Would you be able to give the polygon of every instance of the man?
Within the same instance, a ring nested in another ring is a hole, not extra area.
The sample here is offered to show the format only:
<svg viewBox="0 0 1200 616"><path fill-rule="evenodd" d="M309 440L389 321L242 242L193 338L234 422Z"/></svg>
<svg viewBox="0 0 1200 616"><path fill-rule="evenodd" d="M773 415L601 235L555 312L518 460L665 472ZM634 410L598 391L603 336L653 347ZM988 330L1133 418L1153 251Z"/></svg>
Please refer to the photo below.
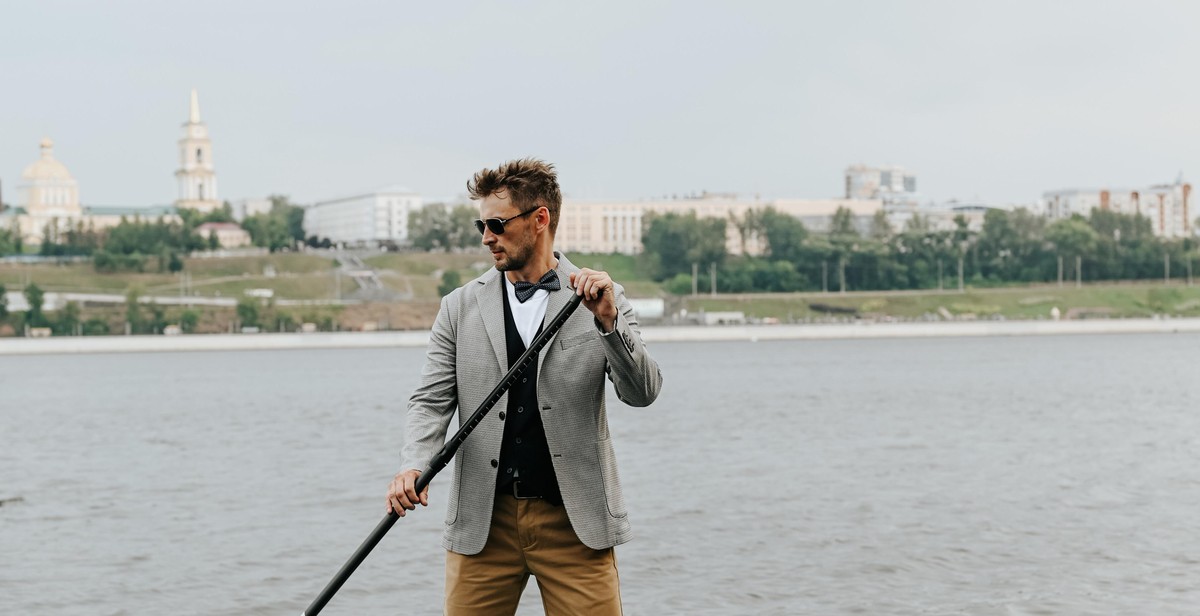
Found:
<svg viewBox="0 0 1200 616"><path fill-rule="evenodd" d="M476 409L540 331L576 293L583 302L549 344L458 450L442 545L447 549L445 614L513 614L529 576L536 576L547 614L621 614L614 546L630 539L630 529L606 419L605 384L606 374L620 399L631 406L648 406L659 394L662 374L642 343L635 315L621 288L605 272L577 268L552 247L562 199L553 165L525 158L478 172L467 186L472 198L480 201L480 220L474 221L494 259L495 268L444 297L433 328L420 384L410 398L401 469L389 487L388 508L400 515L428 502L428 489L417 495L414 482L442 446L456 408L461 424Z"/></svg>

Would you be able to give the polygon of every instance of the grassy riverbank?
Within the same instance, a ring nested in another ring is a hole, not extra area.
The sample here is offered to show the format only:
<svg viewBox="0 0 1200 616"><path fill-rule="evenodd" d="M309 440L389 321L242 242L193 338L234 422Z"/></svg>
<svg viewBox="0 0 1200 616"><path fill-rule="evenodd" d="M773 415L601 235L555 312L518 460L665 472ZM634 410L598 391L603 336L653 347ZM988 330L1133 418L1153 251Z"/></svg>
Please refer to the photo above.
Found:
<svg viewBox="0 0 1200 616"><path fill-rule="evenodd" d="M1063 319L1147 317L1157 315L1200 316L1200 287L1155 282L1086 284L1081 287L1049 285L1019 286L983 289L870 292L671 296L641 272L636 257L625 255L568 254L575 265L605 270L625 286L630 297L665 297L668 316L686 308L687 312L738 311L751 318L801 322L831 317L910 320L923 319L1046 319L1056 307ZM30 281L46 292L122 294L134 288L141 296L178 296L182 290L195 297L243 298L247 289L272 289L276 300L328 300L353 297L357 287L346 271L340 272L336 252L320 252L231 257L215 259L192 258L185 261L186 289L182 276L162 271L97 273L90 263L46 264L0 264L0 284L17 293ZM367 256L362 261L376 272L384 286L404 301L372 302L376 310L354 309L343 318L333 313L284 315L297 320L317 318L344 329L356 329L372 319L380 324L403 323L405 328L420 327L436 308L440 278L444 271L455 270L465 283L492 265L489 255L481 250L467 253L392 253ZM200 308L205 329L228 328L232 308ZM111 307L102 315L115 323L120 319L118 307ZM418 312L402 310L420 304Z"/></svg>
<svg viewBox="0 0 1200 616"><path fill-rule="evenodd" d="M690 311L740 311L753 318L775 318L783 322L793 322L832 316L875 318L915 319L950 316L956 319L987 318L1026 319L1049 318L1053 308L1057 308L1063 319L1149 317L1157 315L1200 317L1200 286L1170 285L1143 283L1088 284L1081 287L1048 285L978 289L968 289L964 292L935 290L849 293L759 294L721 296L693 296L678 298L679 307Z"/></svg>

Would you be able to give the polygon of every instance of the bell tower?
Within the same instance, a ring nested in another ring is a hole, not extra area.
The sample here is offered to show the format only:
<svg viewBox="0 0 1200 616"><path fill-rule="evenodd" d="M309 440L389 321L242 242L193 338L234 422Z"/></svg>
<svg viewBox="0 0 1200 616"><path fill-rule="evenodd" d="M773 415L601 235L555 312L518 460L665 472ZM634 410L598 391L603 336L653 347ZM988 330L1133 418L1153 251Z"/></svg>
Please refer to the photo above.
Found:
<svg viewBox="0 0 1200 616"><path fill-rule="evenodd" d="M209 212L221 207L221 202L218 198L216 176L212 159L211 143L206 125L201 122L197 92L194 88L191 93L189 116L188 121L183 124L184 136L179 140L180 154L180 167L175 173L178 186L178 198L175 203L176 207L193 209L203 212Z"/></svg>

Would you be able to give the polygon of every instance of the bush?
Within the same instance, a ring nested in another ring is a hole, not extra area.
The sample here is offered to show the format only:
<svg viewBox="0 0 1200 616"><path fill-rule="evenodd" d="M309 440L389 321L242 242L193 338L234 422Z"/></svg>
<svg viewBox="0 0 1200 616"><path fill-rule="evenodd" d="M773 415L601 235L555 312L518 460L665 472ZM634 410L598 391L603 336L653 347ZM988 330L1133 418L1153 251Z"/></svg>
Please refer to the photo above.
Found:
<svg viewBox="0 0 1200 616"><path fill-rule="evenodd" d="M101 335L106 335L110 333L110 329L108 324L105 320L98 318L91 318L84 322L82 326L82 332L84 336Z"/></svg>
<svg viewBox="0 0 1200 616"><path fill-rule="evenodd" d="M141 253L121 254L117 254L104 251L98 251L93 256L93 265L95 270L99 272L110 273L121 271L143 272L145 267L146 259Z"/></svg>
<svg viewBox="0 0 1200 616"><path fill-rule="evenodd" d="M664 286L669 293L680 295L686 295L692 293L692 276L680 273L671 278L664 283Z"/></svg>
<svg viewBox="0 0 1200 616"><path fill-rule="evenodd" d="M186 309L180 314L179 321L180 329L185 333L194 333L199 321L199 313L191 309Z"/></svg>
<svg viewBox="0 0 1200 616"><path fill-rule="evenodd" d="M240 322L242 327L259 327L259 311L258 300L251 298L244 298L238 301L236 309L237 317Z"/></svg>

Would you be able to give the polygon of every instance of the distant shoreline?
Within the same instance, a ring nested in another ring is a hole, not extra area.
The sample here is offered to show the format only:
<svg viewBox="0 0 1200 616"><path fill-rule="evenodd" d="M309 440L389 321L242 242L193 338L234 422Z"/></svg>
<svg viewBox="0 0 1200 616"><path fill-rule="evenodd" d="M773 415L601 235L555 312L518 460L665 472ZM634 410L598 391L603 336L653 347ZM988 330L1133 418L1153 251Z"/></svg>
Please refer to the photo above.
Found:
<svg viewBox="0 0 1200 616"><path fill-rule="evenodd" d="M907 323L868 323L789 325L703 326L646 326L642 331L645 342L697 342L965 337L1103 334L1200 333L1200 318L1174 318L1170 319L1109 319L1062 321L986 321ZM226 334L159 336L104 336L0 339L0 356L55 354L265 350L300 350L425 347L429 331L397 331L391 332L289 333L285 334Z"/></svg>

